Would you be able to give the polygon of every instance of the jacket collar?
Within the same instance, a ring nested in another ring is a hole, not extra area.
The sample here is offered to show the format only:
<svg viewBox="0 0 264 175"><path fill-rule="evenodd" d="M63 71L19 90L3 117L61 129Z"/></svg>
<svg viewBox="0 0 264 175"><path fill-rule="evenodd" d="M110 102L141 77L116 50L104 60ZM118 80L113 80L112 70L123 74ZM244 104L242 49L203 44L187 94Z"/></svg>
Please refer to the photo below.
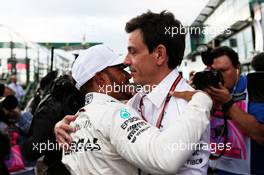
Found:
<svg viewBox="0 0 264 175"><path fill-rule="evenodd" d="M156 108L160 108L168 94L170 89L172 85L175 80L179 75L178 71L175 69L174 69L154 88L151 92L147 94L143 91L141 91L141 96L144 95L146 95L145 99L146 98L152 102L156 107Z"/></svg>
<svg viewBox="0 0 264 175"><path fill-rule="evenodd" d="M119 102L118 100L108 95L102 93L90 92L92 93L87 93L85 96L85 105L87 105L93 102L93 103L96 102Z"/></svg>

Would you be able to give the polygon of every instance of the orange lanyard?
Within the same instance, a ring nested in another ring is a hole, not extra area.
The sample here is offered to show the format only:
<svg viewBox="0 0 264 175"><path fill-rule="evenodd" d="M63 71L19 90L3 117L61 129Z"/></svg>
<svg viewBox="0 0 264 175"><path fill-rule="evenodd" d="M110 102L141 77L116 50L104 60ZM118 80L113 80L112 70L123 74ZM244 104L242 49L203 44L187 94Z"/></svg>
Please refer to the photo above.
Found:
<svg viewBox="0 0 264 175"><path fill-rule="evenodd" d="M164 116L165 109L169 101L170 101L171 95L168 93L166 97L166 99L161 112L157 121L156 126L158 128L162 127L161 126L162 121ZM139 106L142 119L146 121L147 123L147 121L143 113L143 109L142 107L144 106L143 102L143 98L147 95L143 95L145 96L141 96L143 97L141 98ZM180 74L175 80L172 85L169 92L175 90L176 86L177 86L181 79L181 78Z"/></svg>

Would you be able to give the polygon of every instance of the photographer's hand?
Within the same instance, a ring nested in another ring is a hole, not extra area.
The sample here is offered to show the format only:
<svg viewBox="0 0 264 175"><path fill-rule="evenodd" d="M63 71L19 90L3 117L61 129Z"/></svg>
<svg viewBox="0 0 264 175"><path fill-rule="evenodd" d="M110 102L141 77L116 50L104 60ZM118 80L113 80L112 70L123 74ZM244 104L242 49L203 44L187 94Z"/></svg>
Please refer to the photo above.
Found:
<svg viewBox="0 0 264 175"><path fill-rule="evenodd" d="M233 105L229 107L228 112L228 116L232 119L238 123L238 125L242 131L248 135L251 139L253 139L258 143L264 145L264 125L256 120L256 117L244 111L239 107L237 105ZM207 92L211 95L216 102L222 105L230 101L232 97L228 90L229 89L227 89L221 85L220 84L219 89L211 87L209 88Z"/></svg>
<svg viewBox="0 0 264 175"><path fill-rule="evenodd" d="M77 116L77 115L66 115L62 120L57 123L56 124L54 128L54 132L56 137L56 139L60 146L65 149L65 148L69 147L69 145L72 141L72 139L70 135L73 132L75 132L75 128L71 126L70 127L70 122L74 122Z"/></svg>
<svg viewBox="0 0 264 175"><path fill-rule="evenodd" d="M215 88L211 86L208 88L204 90L213 98L213 99L217 104L222 105L226 103L232 99L232 97L227 88L225 88L220 82L219 87L220 88Z"/></svg>

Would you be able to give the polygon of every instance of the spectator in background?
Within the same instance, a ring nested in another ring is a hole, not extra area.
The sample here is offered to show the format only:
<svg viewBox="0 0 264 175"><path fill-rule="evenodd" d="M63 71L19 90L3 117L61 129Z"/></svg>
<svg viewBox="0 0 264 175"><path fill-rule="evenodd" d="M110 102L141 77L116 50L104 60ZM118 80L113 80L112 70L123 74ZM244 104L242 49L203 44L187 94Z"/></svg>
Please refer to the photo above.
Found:
<svg viewBox="0 0 264 175"><path fill-rule="evenodd" d="M8 136L7 133L4 132L0 130L0 174L3 175L9 175L9 172L7 167L6 166L4 161L6 157L10 152L10 141Z"/></svg>
<svg viewBox="0 0 264 175"><path fill-rule="evenodd" d="M11 95L15 95L15 92L10 88L6 86L4 85L6 84L0 83L0 97L3 97Z"/></svg>
<svg viewBox="0 0 264 175"><path fill-rule="evenodd" d="M9 125L13 123L16 123L18 120L20 115L20 111L18 107L17 108L18 102L16 98L17 97L12 96L8 96L6 97L2 97L0 100L0 117L1 121L5 122L8 126Z"/></svg>
<svg viewBox="0 0 264 175"><path fill-rule="evenodd" d="M29 137L24 144L23 148L23 152L25 157L28 161L34 161L44 155L43 161L48 168L44 170L47 175L68 175L70 174L61 161L61 150L55 149L46 149L41 151L35 148L35 145L48 145L48 143L52 145L56 145L56 140L53 131L54 125L63 118L66 114L75 114L80 107L84 106L84 97L74 86L73 78L69 75L63 75L54 80L49 86L51 87L47 91L44 97L40 97L40 101L34 113L34 117L31 124L29 133ZM45 87L51 79L55 78L54 73L50 73L43 81L42 79L40 86ZM44 87L41 91L45 91Z"/></svg>
<svg viewBox="0 0 264 175"><path fill-rule="evenodd" d="M249 97L248 112L255 117L255 122L260 128L264 128L264 53L262 52L254 57L252 60L251 64L255 72L248 74L247 78L248 80L248 91ZM262 142L256 142L255 140L251 139L251 173L254 174L264 174L263 160L262 160L264 156L264 146L260 144L258 144ZM250 124L249 126L253 128ZM263 129L262 132L264 132Z"/></svg>
<svg viewBox="0 0 264 175"><path fill-rule="evenodd" d="M252 67L255 71L255 72L248 74L247 79L248 77L248 82L249 100L252 102L259 102L263 103L264 102L264 52L263 52L253 57L253 58L251 63ZM262 119L260 119L263 124L264 122L264 118ZM262 81L263 83L261 83Z"/></svg>
<svg viewBox="0 0 264 175"><path fill-rule="evenodd" d="M45 76L41 79L39 83L36 91L34 95L28 102L24 110L33 114L34 114L37 107L40 102L49 92L51 88L51 86L56 77L57 77L58 73L57 71L51 71Z"/></svg>
<svg viewBox="0 0 264 175"><path fill-rule="evenodd" d="M263 52L261 53L260 53L254 57L253 58L251 64L253 68L256 72L264 72L264 52Z"/></svg>
<svg viewBox="0 0 264 175"><path fill-rule="evenodd" d="M23 89L21 85L17 84L17 80L16 75L12 75L11 78L11 82L8 86L15 92L15 95L18 101L20 102L21 98L25 95L25 91Z"/></svg>
<svg viewBox="0 0 264 175"><path fill-rule="evenodd" d="M5 161L6 165L8 168L9 172L15 172L24 169L24 164L20 150L19 144L20 138L20 133L19 129L16 125L20 117L20 111L17 106L18 106L18 102L16 97L12 96L8 96L6 97L2 97L0 100L0 127L2 131L6 133L9 137L10 139L11 151L8 157L1 157L1 159L6 158ZM5 141L6 143L6 139L2 140L1 141L1 150L3 147L5 151L6 150L6 144L2 143L2 141L4 142ZM9 152L6 151L2 152L1 151L1 156L5 155L4 152Z"/></svg>

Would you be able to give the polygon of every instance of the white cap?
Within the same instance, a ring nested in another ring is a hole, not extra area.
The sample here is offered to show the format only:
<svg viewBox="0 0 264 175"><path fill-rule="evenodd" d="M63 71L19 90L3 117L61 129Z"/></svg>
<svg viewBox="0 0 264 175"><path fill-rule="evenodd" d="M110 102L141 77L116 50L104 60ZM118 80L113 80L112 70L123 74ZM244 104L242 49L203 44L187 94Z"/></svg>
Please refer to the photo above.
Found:
<svg viewBox="0 0 264 175"><path fill-rule="evenodd" d="M96 73L101 71L107 67L116 65L123 64L124 58L120 57L116 54L108 47L102 44L101 44L89 48L81 52L75 61L72 68L72 75L73 77L76 82L76 88L78 89L94 76Z"/></svg>

